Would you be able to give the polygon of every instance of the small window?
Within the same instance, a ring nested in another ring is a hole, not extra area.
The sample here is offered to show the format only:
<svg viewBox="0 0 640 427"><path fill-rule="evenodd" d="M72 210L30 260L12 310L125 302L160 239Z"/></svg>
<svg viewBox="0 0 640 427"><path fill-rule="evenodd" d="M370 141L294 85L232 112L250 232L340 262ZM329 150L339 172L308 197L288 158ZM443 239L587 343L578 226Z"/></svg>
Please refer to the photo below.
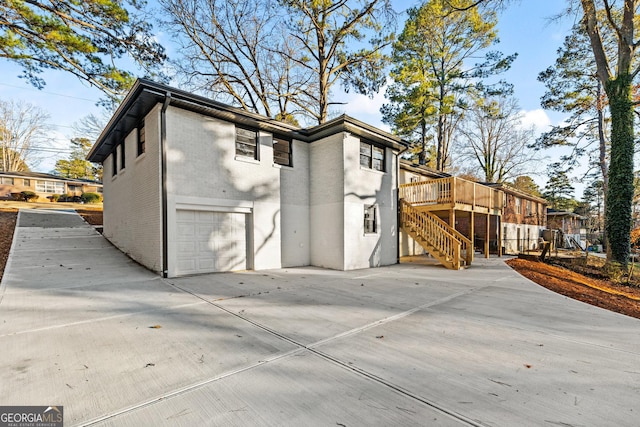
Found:
<svg viewBox="0 0 640 427"><path fill-rule="evenodd" d="M116 146L113 151L112 154L112 176L116 176L118 171L118 167L117 169L118 163L118 146Z"/></svg>
<svg viewBox="0 0 640 427"><path fill-rule="evenodd" d="M24 179L23 182L23 186L30 187L31 185L30 180L28 179Z"/></svg>
<svg viewBox="0 0 640 427"><path fill-rule="evenodd" d="M273 143L274 163L281 165L288 166L292 166L291 152L292 141L279 138L273 138Z"/></svg>
<svg viewBox="0 0 640 427"><path fill-rule="evenodd" d="M145 127L144 120L142 120L138 127L137 144L137 155L139 156L144 153L145 153L145 144L146 140L145 131Z"/></svg>
<svg viewBox="0 0 640 427"><path fill-rule="evenodd" d="M1 182L3 184L13 185L14 183L14 179L11 177L2 177Z"/></svg>
<svg viewBox="0 0 640 427"><path fill-rule="evenodd" d="M364 207L364 234L372 234L377 233L377 229L376 210L377 210L375 205L369 205Z"/></svg>
<svg viewBox="0 0 640 427"><path fill-rule="evenodd" d="M120 155L121 159L120 170L125 169L126 162L125 161L125 151L126 153L125 146L125 141L123 140L120 145Z"/></svg>
<svg viewBox="0 0 640 427"><path fill-rule="evenodd" d="M532 208L532 201L530 200L526 200L526 215L528 216L532 216L533 213Z"/></svg>
<svg viewBox="0 0 640 427"><path fill-rule="evenodd" d="M248 157L253 159L258 160L258 135L256 131L249 130L240 128L236 128L236 156Z"/></svg>
<svg viewBox="0 0 640 427"><path fill-rule="evenodd" d="M370 143L361 141L360 144L360 163L361 167L365 167L371 169L380 171L384 171L385 159L385 149L375 146Z"/></svg>
<svg viewBox="0 0 640 427"><path fill-rule="evenodd" d="M519 197L515 197L515 210L516 214L520 214L522 213L521 200Z"/></svg>

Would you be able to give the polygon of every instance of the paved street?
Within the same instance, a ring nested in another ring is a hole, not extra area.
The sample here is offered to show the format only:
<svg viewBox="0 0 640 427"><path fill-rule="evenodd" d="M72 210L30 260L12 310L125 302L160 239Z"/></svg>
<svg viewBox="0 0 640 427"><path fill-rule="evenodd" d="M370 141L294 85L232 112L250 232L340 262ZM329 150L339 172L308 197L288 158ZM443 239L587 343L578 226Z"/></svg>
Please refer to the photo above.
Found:
<svg viewBox="0 0 640 427"><path fill-rule="evenodd" d="M465 271L450 271L441 267L409 264L346 272L306 268L206 275L163 280L128 259L73 212L21 210L11 255L0 289L0 405L64 405L65 425L160 426L164 425L265 426L475 425L480 426L637 426L640 415L640 320L596 308L553 293L516 274L499 259L478 259Z"/></svg>

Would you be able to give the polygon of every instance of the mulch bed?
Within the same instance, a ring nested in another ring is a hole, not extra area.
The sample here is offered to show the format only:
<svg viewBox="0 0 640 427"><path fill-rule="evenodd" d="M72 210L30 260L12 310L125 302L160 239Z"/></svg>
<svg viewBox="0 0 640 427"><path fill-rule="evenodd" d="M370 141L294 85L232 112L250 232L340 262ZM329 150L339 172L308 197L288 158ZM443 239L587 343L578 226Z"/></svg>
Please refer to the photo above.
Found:
<svg viewBox="0 0 640 427"><path fill-rule="evenodd" d="M1 280L9 254L11 246L18 212L17 209L4 209L0 209L0 280Z"/></svg>
<svg viewBox="0 0 640 427"><path fill-rule="evenodd" d="M506 261L514 270L538 284L552 291L589 304L640 319L640 288L618 284L611 281L579 274L569 269L536 261L521 259L513 259Z"/></svg>

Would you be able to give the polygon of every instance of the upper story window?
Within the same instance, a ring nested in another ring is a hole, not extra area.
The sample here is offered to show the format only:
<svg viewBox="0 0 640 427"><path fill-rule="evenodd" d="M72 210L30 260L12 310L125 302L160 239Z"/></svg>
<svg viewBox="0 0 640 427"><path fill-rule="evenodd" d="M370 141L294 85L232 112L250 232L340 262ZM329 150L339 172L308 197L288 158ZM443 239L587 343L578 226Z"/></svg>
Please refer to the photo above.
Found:
<svg viewBox="0 0 640 427"><path fill-rule="evenodd" d="M385 163L385 149L376 146L368 142L360 141L360 165L367 168L380 171L384 171Z"/></svg>
<svg viewBox="0 0 640 427"><path fill-rule="evenodd" d="M515 197L515 210L516 214L521 214L522 212L522 207L521 198L517 197Z"/></svg>
<svg viewBox="0 0 640 427"><path fill-rule="evenodd" d="M24 179L23 181L23 185L27 187L30 187L31 185L30 180L28 179Z"/></svg>
<svg viewBox="0 0 640 427"><path fill-rule="evenodd" d="M114 149L112 153L112 176L116 176L118 171L118 147L117 145Z"/></svg>
<svg viewBox="0 0 640 427"><path fill-rule="evenodd" d="M125 161L126 160L125 155L126 150L125 149L125 141L123 140L120 145L120 153L121 161L120 168L121 170L124 169L126 164Z"/></svg>
<svg viewBox="0 0 640 427"><path fill-rule="evenodd" d="M14 183L14 178L12 177L2 177L1 179L0 177L0 182L3 184L13 185Z"/></svg>
<svg viewBox="0 0 640 427"><path fill-rule="evenodd" d="M138 126L137 139L137 155L139 156L144 153L145 153L145 144L146 140L145 129L145 124L143 119Z"/></svg>
<svg viewBox="0 0 640 427"><path fill-rule="evenodd" d="M526 214L527 216L531 216L533 214L532 205L532 201L530 200L526 200Z"/></svg>
<svg viewBox="0 0 640 427"><path fill-rule="evenodd" d="M237 127L236 127L235 150L237 156L248 157L257 160L259 159L258 154L258 133L254 131Z"/></svg>
<svg viewBox="0 0 640 427"><path fill-rule="evenodd" d="M287 166L292 166L291 150L292 146L292 141L273 137L273 145L274 163L277 164Z"/></svg>

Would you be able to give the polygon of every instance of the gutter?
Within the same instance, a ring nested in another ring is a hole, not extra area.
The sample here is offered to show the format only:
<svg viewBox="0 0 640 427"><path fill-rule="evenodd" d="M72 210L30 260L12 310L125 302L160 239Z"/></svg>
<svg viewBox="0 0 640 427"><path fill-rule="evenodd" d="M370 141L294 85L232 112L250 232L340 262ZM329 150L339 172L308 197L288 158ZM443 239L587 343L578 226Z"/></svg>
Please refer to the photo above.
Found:
<svg viewBox="0 0 640 427"><path fill-rule="evenodd" d="M166 111L171 101L171 92L166 92L164 102L162 106L160 119L161 125L160 145L161 167L161 187L162 221L162 277L167 279L168 275L168 223L167 180L167 174L166 123Z"/></svg>
<svg viewBox="0 0 640 427"><path fill-rule="evenodd" d="M397 264L400 264L401 252L400 243L401 245L400 238L401 218L399 193L400 179L399 173L400 169L400 157L405 151L409 150L410 146L406 146L397 153L396 158L396 195L396 199L397 217L396 221L397 225Z"/></svg>

